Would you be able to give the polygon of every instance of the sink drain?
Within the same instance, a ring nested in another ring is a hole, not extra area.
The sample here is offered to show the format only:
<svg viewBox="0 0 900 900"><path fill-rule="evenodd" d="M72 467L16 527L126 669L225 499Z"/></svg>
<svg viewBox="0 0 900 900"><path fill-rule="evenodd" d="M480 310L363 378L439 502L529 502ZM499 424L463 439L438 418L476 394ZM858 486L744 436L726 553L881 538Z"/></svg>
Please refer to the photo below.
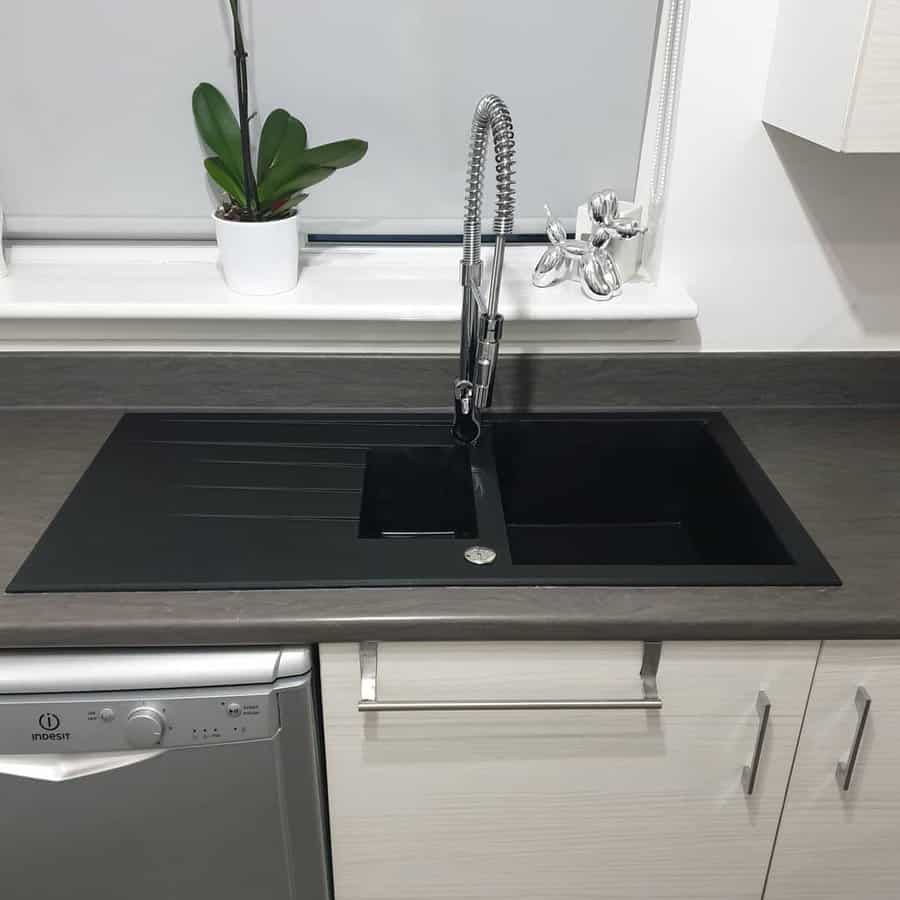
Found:
<svg viewBox="0 0 900 900"><path fill-rule="evenodd" d="M496 551L489 547L483 546L473 546L466 549L464 553L465 560L474 565L485 565L493 563L496 559L497 555Z"/></svg>

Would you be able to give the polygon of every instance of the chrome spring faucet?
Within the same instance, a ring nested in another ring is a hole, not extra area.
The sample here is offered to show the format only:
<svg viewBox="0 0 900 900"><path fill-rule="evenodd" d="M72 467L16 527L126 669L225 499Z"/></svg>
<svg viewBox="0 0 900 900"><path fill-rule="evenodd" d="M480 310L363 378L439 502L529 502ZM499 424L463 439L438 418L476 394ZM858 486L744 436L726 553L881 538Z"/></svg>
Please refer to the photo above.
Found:
<svg viewBox="0 0 900 900"><path fill-rule="evenodd" d="M459 373L454 385L454 416L452 432L457 441L473 445L480 438L480 413L491 405L498 353L503 329L503 317L498 312L498 307L506 239L513 231L515 199L515 141L511 114L504 101L495 95L487 95L479 101L473 118L467 172L465 207L463 226L463 257L460 265L462 301ZM483 264L481 257L482 235L481 215L486 155L489 133L493 143L496 174L496 205L494 223L495 243L487 300L482 293Z"/></svg>

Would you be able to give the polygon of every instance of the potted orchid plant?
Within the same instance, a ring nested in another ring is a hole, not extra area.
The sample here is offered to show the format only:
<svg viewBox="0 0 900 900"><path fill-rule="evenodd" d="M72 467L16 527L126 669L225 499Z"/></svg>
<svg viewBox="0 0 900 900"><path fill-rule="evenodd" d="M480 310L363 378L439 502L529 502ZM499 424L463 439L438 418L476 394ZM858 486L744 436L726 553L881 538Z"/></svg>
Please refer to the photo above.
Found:
<svg viewBox="0 0 900 900"><path fill-rule="evenodd" d="M349 139L310 148L304 123L281 108L270 113L262 126L254 159L248 96L247 56L238 0L229 0L234 36L238 112L237 117L223 94L210 83L200 83L193 92L192 104L195 122L202 140L214 154L204 161L207 174L223 193L222 202L214 214L217 239L224 278L231 289L244 294L275 294L293 289L298 282L299 249L297 209L310 187L330 177L335 171L362 160L369 145L360 139Z"/></svg>

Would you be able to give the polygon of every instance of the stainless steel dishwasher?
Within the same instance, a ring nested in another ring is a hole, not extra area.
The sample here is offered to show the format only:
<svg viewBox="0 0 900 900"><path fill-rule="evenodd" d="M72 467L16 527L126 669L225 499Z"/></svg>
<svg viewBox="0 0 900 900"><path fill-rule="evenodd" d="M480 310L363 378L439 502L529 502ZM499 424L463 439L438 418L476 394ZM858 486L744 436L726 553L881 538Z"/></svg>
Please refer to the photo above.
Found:
<svg viewBox="0 0 900 900"><path fill-rule="evenodd" d="M330 894L330 870L318 702L312 654L308 648L159 651L0 652L0 896L6 900L161 900L290 900L327 900Z"/></svg>

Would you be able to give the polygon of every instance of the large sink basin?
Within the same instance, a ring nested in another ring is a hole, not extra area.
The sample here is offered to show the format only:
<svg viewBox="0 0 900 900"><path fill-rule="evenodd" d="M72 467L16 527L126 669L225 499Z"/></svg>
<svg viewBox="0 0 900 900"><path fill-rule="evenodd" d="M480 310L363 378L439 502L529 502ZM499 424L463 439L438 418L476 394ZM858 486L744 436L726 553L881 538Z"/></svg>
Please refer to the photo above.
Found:
<svg viewBox="0 0 900 900"><path fill-rule="evenodd" d="M555 421L508 422L494 427L494 447L512 563L533 565L790 566L792 559L762 507L772 497L770 488L718 420L656 417Z"/></svg>
<svg viewBox="0 0 900 900"><path fill-rule="evenodd" d="M457 447L450 438L447 415L179 415L133 414L125 415L9 586L10 591L107 590L453 585L648 585L838 584L837 576L724 417L716 413L492 416L477 448ZM489 548L490 553L465 553L474 546ZM471 561L494 557L491 564L473 565Z"/></svg>

